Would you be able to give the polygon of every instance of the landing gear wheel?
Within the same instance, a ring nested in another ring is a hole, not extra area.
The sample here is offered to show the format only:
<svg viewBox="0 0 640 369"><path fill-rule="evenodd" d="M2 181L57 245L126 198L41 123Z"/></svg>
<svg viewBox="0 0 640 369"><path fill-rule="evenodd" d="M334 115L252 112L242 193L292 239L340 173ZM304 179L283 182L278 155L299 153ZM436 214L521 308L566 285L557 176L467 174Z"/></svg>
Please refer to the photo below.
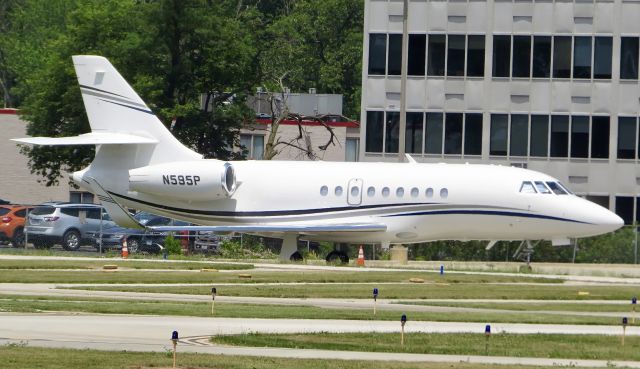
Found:
<svg viewBox="0 0 640 369"><path fill-rule="evenodd" d="M68 251L77 251L80 247L80 234L78 231L74 230L69 230L64 234L63 239L63 248Z"/></svg>
<svg viewBox="0 0 640 369"><path fill-rule="evenodd" d="M301 252L295 251L290 257L290 261L296 262L300 262L303 261L303 256L299 253Z"/></svg>
<svg viewBox="0 0 640 369"><path fill-rule="evenodd" d="M334 250L329 253L325 259L327 263L336 264L348 264L349 260L348 256L344 253L343 252Z"/></svg>
<svg viewBox="0 0 640 369"><path fill-rule="evenodd" d="M24 232L22 228L17 228L19 229L16 229L13 237L11 242L13 247L17 248L21 248L25 247L25 239Z"/></svg>

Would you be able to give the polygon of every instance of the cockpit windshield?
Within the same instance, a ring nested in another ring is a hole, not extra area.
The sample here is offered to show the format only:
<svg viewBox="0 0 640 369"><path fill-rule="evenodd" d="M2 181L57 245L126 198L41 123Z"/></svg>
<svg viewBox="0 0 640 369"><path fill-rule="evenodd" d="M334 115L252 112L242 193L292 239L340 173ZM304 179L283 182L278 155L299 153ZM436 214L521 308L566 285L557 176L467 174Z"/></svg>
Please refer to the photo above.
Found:
<svg viewBox="0 0 640 369"><path fill-rule="evenodd" d="M565 187L562 183L558 182L550 181L523 181L520 188L519 192L529 194L538 194L536 193L545 194L568 195L573 193Z"/></svg>
<svg viewBox="0 0 640 369"><path fill-rule="evenodd" d="M550 194L551 192L542 181L534 181L536 188L537 189L539 193L546 194Z"/></svg>

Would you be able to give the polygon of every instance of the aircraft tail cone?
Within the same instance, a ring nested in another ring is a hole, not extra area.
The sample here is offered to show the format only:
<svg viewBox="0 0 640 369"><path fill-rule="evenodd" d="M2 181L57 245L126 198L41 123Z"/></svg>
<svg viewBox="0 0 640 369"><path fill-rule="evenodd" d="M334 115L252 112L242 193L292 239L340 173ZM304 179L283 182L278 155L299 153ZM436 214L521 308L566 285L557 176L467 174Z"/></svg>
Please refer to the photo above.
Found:
<svg viewBox="0 0 640 369"><path fill-rule="evenodd" d="M122 243L121 256L123 258L128 258L129 254L128 249L127 242L126 238L124 238Z"/></svg>
<svg viewBox="0 0 640 369"><path fill-rule="evenodd" d="M359 266L363 266L365 265L365 261L363 249L363 248L362 244L359 249L357 263L355 263Z"/></svg>

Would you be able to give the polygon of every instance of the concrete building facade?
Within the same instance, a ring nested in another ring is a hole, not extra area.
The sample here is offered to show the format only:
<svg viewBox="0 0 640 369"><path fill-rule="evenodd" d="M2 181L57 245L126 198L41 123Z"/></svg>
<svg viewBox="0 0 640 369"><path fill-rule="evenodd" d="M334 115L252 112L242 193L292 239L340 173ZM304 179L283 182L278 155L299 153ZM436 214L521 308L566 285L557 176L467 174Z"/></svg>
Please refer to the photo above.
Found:
<svg viewBox="0 0 640 369"><path fill-rule="evenodd" d="M398 140L405 139L406 151L422 162L488 163L526 167L557 177L575 192L614 210L629 223L640 220L640 133L638 118L640 111L640 88L638 74L640 30L640 0L591 1L505 0L408 0L408 43L406 103L406 132L399 132L400 93L402 58L403 0L365 0L360 161L398 161Z"/></svg>

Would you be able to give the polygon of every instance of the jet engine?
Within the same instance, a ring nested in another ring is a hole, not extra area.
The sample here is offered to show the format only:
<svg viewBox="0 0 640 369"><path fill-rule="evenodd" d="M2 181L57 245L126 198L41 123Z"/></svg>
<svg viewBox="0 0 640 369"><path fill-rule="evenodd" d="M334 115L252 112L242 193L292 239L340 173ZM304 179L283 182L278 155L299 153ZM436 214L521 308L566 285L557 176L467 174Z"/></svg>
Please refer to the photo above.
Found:
<svg viewBox="0 0 640 369"><path fill-rule="evenodd" d="M129 170L129 191L134 191L189 201L207 201L230 197L236 189L236 181L234 168L230 163L214 160L202 160L196 161L173 162L142 167Z"/></svg>

